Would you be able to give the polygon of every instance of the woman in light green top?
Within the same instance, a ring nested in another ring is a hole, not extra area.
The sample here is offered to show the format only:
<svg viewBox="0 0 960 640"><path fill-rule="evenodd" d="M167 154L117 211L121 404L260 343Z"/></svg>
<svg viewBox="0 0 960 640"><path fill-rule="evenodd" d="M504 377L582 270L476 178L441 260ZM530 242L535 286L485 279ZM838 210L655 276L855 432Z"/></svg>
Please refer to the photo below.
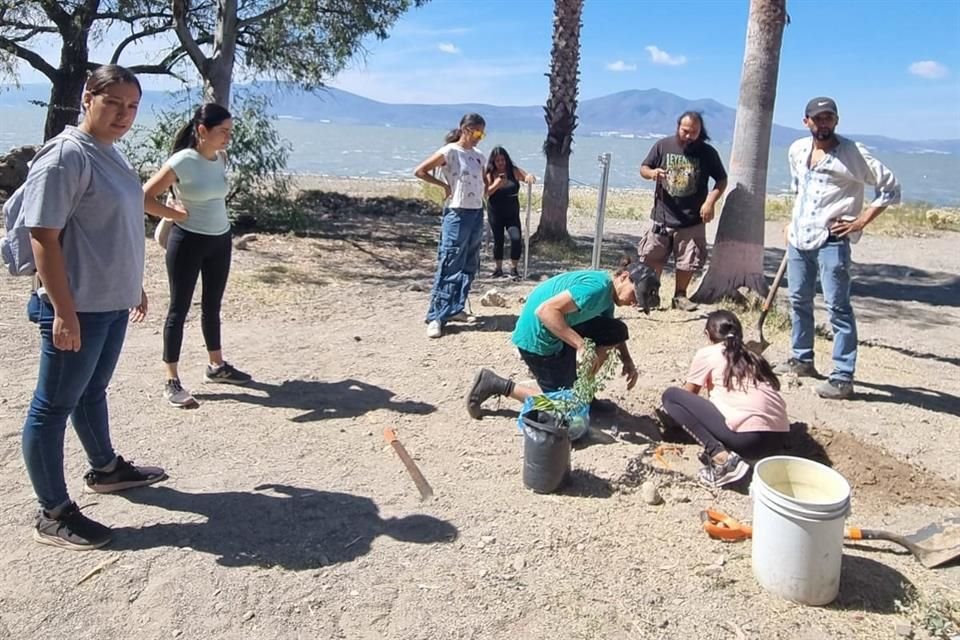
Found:
<svg viewBox="0 0 960 640"><path fill-rule="evenodd" d="M166 263L170 288L170 303L164 329L163 359L166 371L164 396L171 405L180 407L195 406L197 400L181 385L178 368L185 320L190 307L198 277L202 277L201 326L209 357L204 379L210 382L245 384L251 380L251 376L235 368L223 359L221 347L220 308L229 273L232 252L231 229L226 207L227 185L225 150L231 139L233 125L231 115L225 108L215 104L206 104L197 109L192 120L183 127L174 140L173 154L144 187L147 213L175 221L166 244ZM172 206L162 204L157 198L172 187L176 200Z"/></svg>

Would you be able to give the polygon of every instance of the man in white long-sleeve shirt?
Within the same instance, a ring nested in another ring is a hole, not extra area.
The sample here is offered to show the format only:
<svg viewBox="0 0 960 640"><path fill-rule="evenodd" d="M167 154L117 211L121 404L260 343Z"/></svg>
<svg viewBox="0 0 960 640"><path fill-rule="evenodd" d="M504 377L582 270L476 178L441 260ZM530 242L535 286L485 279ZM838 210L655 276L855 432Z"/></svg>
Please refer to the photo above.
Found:
<svg viewBox="0 0 960 640"><path fill-rule="evenodd" d="M792 357L774 370L778 373L793 373L803 376L815 376L814 357L814 321L813 304L818 273L833 332L833 370L828 379L815 389L822 398L844 399L852 396L858 344L855 316L850 301L850 285L851 243L858 242L862 229L889 206L900 202L900 186L891 171L871 155L866 146L835 134L839 120L836 102L830 98L821 97L812 99L806 106L804 123L813 135L793 142L789 150L789 163L796 197L788 230L788 280L792 314ZM869 185L875 188L875 199L864 209L864 188Z"/></svg>

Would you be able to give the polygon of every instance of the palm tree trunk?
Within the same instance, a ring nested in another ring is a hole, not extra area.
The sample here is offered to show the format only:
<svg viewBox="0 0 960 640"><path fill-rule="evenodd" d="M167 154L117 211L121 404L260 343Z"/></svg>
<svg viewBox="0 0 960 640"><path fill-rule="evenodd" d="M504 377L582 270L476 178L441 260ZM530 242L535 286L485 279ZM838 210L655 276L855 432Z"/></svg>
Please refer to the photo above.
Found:
<svg viewBox="0 0 960 640"><path fill-rule="evenodd" d="M579 78L580 34L583 0L555 0L553 40L549 78L550 92L544 111L548 132L543 146L547 162L544 181L541 219L536 235L539 240L564 240L569 238L567 227L567 210L569 202L569 157L572 149L573 133L577 125L576 110Z"/></svg>
<svg viewBox="0 0 960 640"><path fill-rule="evenodd" d="M696 302L712 302L734 294L738 288L744 286L764 295L768 289L763 272L764 240L764 215L768 161L783 32L788 19L784 0L751 0L744 59L730 164L729 188L722 211L709 267L693 298Z"/></svg>

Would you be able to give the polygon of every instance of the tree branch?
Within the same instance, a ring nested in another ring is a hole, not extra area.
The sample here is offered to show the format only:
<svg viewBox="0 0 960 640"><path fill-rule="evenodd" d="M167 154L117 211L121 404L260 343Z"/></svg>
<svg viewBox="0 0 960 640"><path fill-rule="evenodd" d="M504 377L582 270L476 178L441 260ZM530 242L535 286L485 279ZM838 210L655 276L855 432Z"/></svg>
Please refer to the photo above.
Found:
<svg viewBox="0 0 960 640"><path fill-rule="evenodd" d="M0 48L27 62L32 67L46 76L53 82L57 75L57 69L50 64L40 55L28 49L5 37L0 36Z"/></svg>
<svg viewBox="0 0 960 640"><path fill-rule="evenodd" d="M197 68L202 73L209 63L208 59L205 55L192 35L186 21L186 17L189 11L189 0L173 0L172 4L175 29L177 35L185 51Z"/></svg>
<svg viewBox="0 0 960 640"><path fill-rule="evenodd" d="M41 32L46 33L57 33L58 31L56 27L47 25L47 26L38 25L20 22L15 20L9 20L0 18L0 28L5 28L25 30L35 33Z"/></svg>
<svg viewBox="0 0 960 640"><path fill-rule="evenodd" d="M65 32L69 30L72 19L71 15L64 11L59 2L52 0L39 0L40 5L51 21L55 23L60 32Z"/></svg>
<svg viewBox="0 0 960 640"><path fill-rule="evenodd" d="M139 32L131 34L125 38L118 44L110 58L110 64L118 64L119 59L124 49L130 44L142 38L158 34L167 31L172 27L168 24L147 28Z"/></svg>
<svg viewBox="0 0 960 640"><path fill-rule="evenodd" d="M95 13L94 20L107 20L130 23L131 24L144 20L156 18L166 20L172 20L172 14L165 12L147 12L136 14L116 12Z"/></svg>
<svg viewBox="0 0 960 640"><path fill-rule="evenodd" d="M248 26L266 21L271 17L285 10L289 5L289 0L286 0L258 15L249 17L238 21L237 25L237 29L241 29Z"/></svg>
<svg viewBox="0 0 960 640"><path fill-rule="evenodd" d="M145 64L143 65L133 65L125 68L136 74L167 75L178 80L183 83L187 82L182 76L176 73L170 68L162 64Z"/></svg>

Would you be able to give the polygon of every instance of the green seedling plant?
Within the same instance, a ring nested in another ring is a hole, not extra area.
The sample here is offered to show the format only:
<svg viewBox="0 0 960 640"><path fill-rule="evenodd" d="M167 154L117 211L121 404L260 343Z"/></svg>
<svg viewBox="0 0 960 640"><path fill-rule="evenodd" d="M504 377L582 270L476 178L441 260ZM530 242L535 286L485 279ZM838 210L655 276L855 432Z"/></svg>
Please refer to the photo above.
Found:
<svg viewBox="0 0 960 640"><path fill-rule="evenodd" d="M577 376L570 394L555 394L553 398L545 394L541 394L533 398L533 409L554 415L559 425L569 428L571 419L585 408L614 376L619 360L619 353L613 350L601 365L597 366L598 355L595 343L589 339L585 339L580 360L577 367Z"/></svg>

